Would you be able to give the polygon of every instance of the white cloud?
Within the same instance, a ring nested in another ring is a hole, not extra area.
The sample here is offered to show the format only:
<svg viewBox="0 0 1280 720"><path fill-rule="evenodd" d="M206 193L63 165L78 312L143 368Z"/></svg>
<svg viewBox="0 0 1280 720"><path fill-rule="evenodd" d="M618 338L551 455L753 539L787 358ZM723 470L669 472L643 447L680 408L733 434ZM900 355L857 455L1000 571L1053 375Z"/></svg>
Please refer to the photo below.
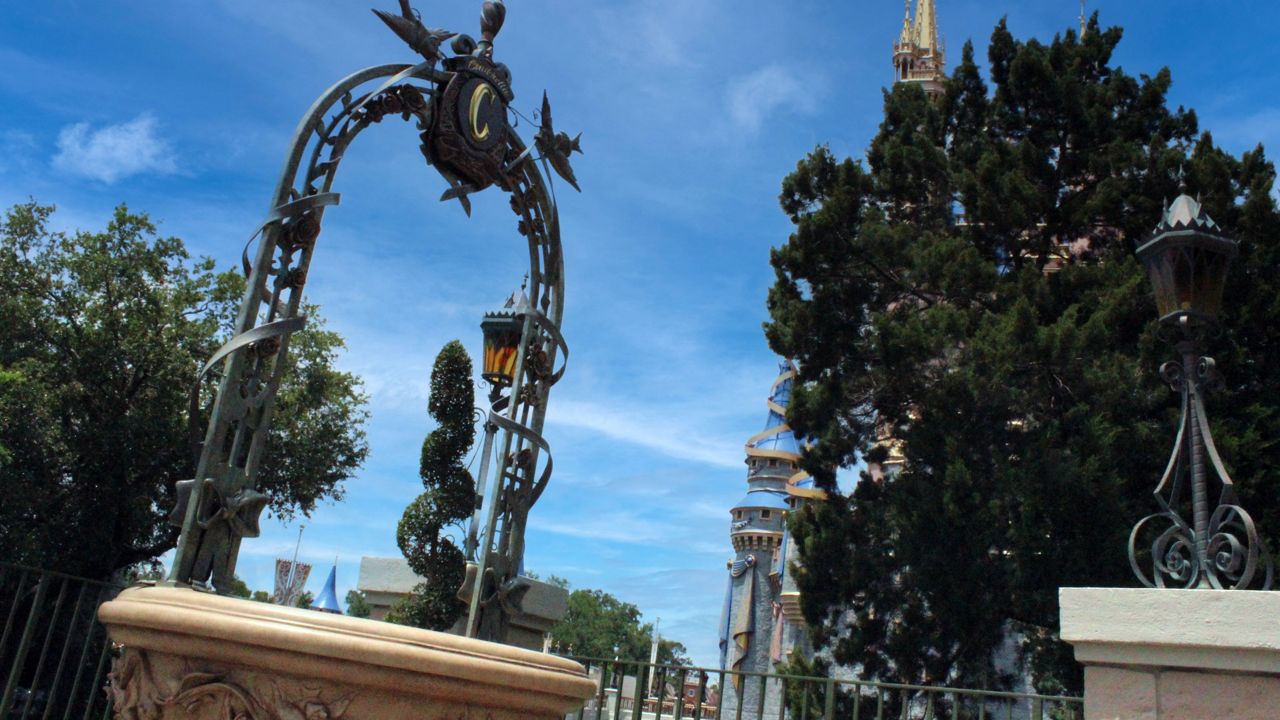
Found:
<svg viewBox="0 0 1280 720"><path fill-rule="evenodd" d="M109 184L129 176L149 172L168 175L178 171L171 147L156 134L156 119L147 112L130 121L92 131L88 123L77 123L63 128L58 137L58 152L53 159L53 166L61 171L101 181Z"/></svg>
<svg viewBox="0 0 1280 720"><path fill-rule="evenodd" d="M590 430L612 439L657 451L666 456L734 469L742 468L742 439L722 434L717 437L708 430L712 420L706 417L693 417L677 412L672 410L673 402L663 406L646 408L622 403L612 406L590 401L555 399L547 405L549 423Z"/></svg>
<svg viewBox="0 0 1280 720"><path fill-rule="evenodd" d="M805 115L816 110L816 94L822 86L822 82L809 75L798 76L795 71L777 64L771 64L731 81L727 91L727 102L731 119L739 129L750 132L759 130L769 115L780 110L788 110Z"/></svg>
<svg viewBox="0 0 1280 720"><path fill-rule="evenodd" d="M721 509L722 521L710 523L696 516L691 517L678 510L668 510L667 514L648 512L634 503L623 509L608 509L607 504L599 503L585 511L559 517L551 515L550 510L530 515L528 528L569 537L655 547L678 547L687 555L701 553L721 554L726 551L727 542L721 540L721 534L727 524L728 508Z"/></svg>

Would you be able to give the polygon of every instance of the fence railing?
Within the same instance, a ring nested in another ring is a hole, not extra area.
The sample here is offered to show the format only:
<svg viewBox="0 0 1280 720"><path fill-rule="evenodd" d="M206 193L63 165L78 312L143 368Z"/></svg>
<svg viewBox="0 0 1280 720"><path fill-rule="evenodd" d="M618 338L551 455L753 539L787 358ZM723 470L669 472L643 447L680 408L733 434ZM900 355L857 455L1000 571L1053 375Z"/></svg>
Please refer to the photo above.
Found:
<svg viewBox="0 0 1280 720"><path fill-rule="evenodd" d="M887 683L859 680L730 671L593 658L572 657L586 667L598 690L582 710L568 717L575 720L837 720L1083 720L1083 698L1026 693Z"/></svg>
<svg viewBox="0 0 1280 720"><path fill-rule="evenodd" d="M90 720L110 717L110 698L104 690L113 649L96 617L97 607L120 591L120 586L45 570L0 563L0 619L4 624L0 639L0 679L4 688L0 700L0 720Z"/></svg>

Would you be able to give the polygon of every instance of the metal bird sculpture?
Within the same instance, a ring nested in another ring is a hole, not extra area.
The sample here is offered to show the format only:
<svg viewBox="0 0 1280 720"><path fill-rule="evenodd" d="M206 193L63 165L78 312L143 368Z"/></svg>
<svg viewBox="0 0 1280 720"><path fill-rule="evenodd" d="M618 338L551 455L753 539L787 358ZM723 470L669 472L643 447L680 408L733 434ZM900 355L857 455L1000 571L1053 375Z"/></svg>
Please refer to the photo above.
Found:
<svg viewBox="0 0 1280 720"><path fill-rule="evenodd" d="M426 27L418 15L411 7L408 0L399 0L401 11L400 16L376 9L371 9L389 28L415 51L431 62L441 59L440 48L441 43L457 34L446 30Z"/></svg>
<svg viewBox="0 0 1280 720"><path fill-rule="evenodd" d="M535 137L535 145L557 174L577 190L581 192L570 163L571 152L583 153L580 144L581 133L571 139L567 133L555 131L553 127L551 108L547 94L544 90L544 95L541 114L541 126Z"/></svg>

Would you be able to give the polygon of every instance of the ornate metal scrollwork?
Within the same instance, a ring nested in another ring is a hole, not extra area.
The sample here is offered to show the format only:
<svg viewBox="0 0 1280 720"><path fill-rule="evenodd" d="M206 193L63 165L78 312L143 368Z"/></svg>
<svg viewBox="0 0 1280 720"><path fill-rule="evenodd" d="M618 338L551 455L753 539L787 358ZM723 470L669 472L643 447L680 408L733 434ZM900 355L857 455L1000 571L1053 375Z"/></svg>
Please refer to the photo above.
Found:
<svg viewBox="0 0 1280 720"><path fill-rule="evenodd" d="M366 128L392 116L416 121L423 156L449 184L441 200L457 200L470 215L469 195L493 185L507 192L529 250L528 303L519 313L525 327L519 356L527 369L518 373L510 397L494 407L489 419L503 434L496 477L512 485L504 491L502 567L495 582L508 584L520 564L525 516L548 482L552 465L542 431L549 391L563 374L567 348L559 331L563 313L563 274L557 206L539 162L508 121L513 95L509 68L493 60L493 43L505 20L505 7L496 0L483 3L480 40L425 26L405 0L399 16L379 11L378 16L425 59L416 65L383 65L356 72L334 85L315 102L298 126L266 219L246 245L242 260L249 281L233 336L200 371L189 402L198 483L189 480L171 520L183 528L169 580L179 584L211 584L224 593L233 572L240 539L257 533L223 512L234 499L253 492L291 334L306 324L299 307L326 208L339 204L339 195L331 190L339 165L352 141ZM203 438L198 433L201 391L206 379L217 376L218 385ZM549 105L543 96L544 134L551 132ZM455 56L445 58L441 43L452 36ZM530 461L514 464L506 459L525 455ZM257 239L256 256L250 260L248 248ZM210 517L224 518L215 533ZM539 453L546 457L539 474Z"/></svg>
<svg viewBox="0 0 1280 720"><path fill-rule="evenodd" d="M1273 564L1251 517L1238 503L1235 486L1224 466L1213 441L1203 403L1203 392L1218 380L1214 360L1198 355L1198 340L1190 339L1179 344L1183 362L1167 362L1161 367L1160 376L1182 396L1181 422L1169 463L1153 494L1161 510L1139 521L1131 531L1128 549L1131 568L1145 587L1240 589L1255 587L1270 589L1273 582ZM1216 507L1209 511L1207 467L1212 469L1221 487ZM1142 569L1141 535L1159 531L1149 545L1151 574ZM1180 513L1190 500L1193 522L1189 524Z"/></svg>

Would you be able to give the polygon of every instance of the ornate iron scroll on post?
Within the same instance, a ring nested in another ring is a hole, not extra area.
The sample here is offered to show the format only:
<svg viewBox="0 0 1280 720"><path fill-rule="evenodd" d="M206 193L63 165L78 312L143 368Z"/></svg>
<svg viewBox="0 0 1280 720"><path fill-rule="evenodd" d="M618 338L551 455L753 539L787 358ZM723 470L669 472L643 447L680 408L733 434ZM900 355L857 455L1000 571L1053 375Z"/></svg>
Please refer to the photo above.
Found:
<svg viewBox="0 0 1280 720"><path fill-rule="evenodd" d="M541 436L550 388L560 379L567 348L559 331L563 313L564 281L557 206L538 162L572 178L566 155L579 145L550 129L550 108L544 97L543 120L535 145L549 144L535 158L508 121L514 96L509 68L493 59L494 42L506 17L501 0L483 2L480 42L466 35L428 28L405 0L400 0L400 15L373 11L424 60L416 65L383 65L359 71L338 82L318 99L299 123L266 219L255 234L259 245L252 261L246 248L243 261L248 281L232 339L213 356L199 374L191 398L193 448L198 457L196 479L179 482L179 499L170 520L183 528L168 583L227 592L242 538L258 535L258 518L268 499L255 489L290 336L306 324L299 312L309 266L326 209L339 203L339 195L331 190L338 167L353 139L366 128L394 116L417 123L421 154L450 184L441 200L457 200L469 216L469 195L494 185L509 194L519 233L527 240L530 261L526 301L518 311L522 330L510 396L490 413L489 421L502 433L494 475L498 480L495 509L503 528L494 561L486 569L485 597L496 596L514 580L522 559L524 519L550 478L549 446ZM219 376L204 437L198 433L202 383ZM486 624L499 640L503 621L498 618ZM451 38L452 57L445 57L442 44Z"/></svg>
<svg viewBox="0 0 1280 720"><path fill-rule="evenodd" d="M1168 208L1153 238L1137 250L1153 283L1164 334L1172 336L1182 360L1165 363L1160 376L1181 394L1181 420L1170 461L1153 495L1162 511L1142 519L1131 532L1128 550L1131 568L1146 587L1164 587L1230 589L1272 588L1273 564L1250 515L1239 504L1235 487L1216 450L1206 416L1203 395L1217 380L1214 359L1203 355L1205 344L1216 328L1229 263L1238 251L1237 242L1226 236L1196 201L1184 193ZM1141 566L1139 550L1143 533L1159 531L1150 545L1151 576ZM1221 487L1216 505L1210 507L1208 470L1212 469ZM1188 486L1190 493L1191 524L1178 511L1186 507Z"/></svg>
<svg viewBox="0 0 1280 720"><path fill-rule="evenodd" d="M513 294L503 311L487 313L481 325L484 336L483 378L491 384L490 407L484 424L485 436L481 453L477 504L464 547L470 575L463 588L468 607L466 635L488 639L505 637L509 620L522 613L521 603L531 583L519 574L528 512L548 485L553 466L547 442L530 428L527 418L516 422L502 413L523 397L526 414L537 405L529 402L563 377L564 365L554 368L555 349L559 349L567 359L568 349L557 328L547 322L546 317L532 310L523 286L518 298ZM494 453L495 435L501 430L506 434L498 456L501 460L491 483L487 473ZM522 340L531 333L548 341L529 345ZM546 461L540 472L536 472L540 456Z"/></svg>

